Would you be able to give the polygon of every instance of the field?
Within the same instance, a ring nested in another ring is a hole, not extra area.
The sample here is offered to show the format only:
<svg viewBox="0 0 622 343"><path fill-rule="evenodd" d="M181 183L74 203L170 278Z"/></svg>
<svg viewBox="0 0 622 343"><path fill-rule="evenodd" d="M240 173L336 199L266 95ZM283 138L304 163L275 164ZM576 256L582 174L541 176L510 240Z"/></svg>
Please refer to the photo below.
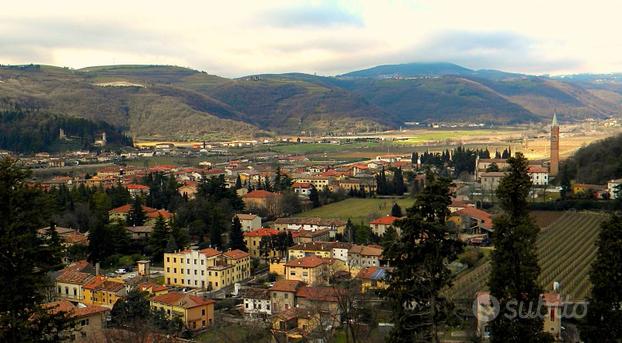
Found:
<svg viewBox="0 0 622 343"><path fill-rule="evenodd" d="M366 224L370 221L378 217L386 215L390 213L393 203L397 202L404 211L413 204L414 199L379 199L375 198L365 199L352 198L342 201L324 206L301 213L299 216L306 217L339 218L344 220L351 219L353 223L361 223Z"/></svg>
<svg viewBox="0 0 622 343"><path fill-rule="evenodd" d="M589 270L596 253L595 242L598 235L600 223L607 218L604 214L585 212L565 212L560 218L541 231L537 244L541 271L539 281L544 290L551 291L554 280L560 282L563 300L584 300L589 294L591 285L588 276ZM447 291L448 296L454 299L473 299L477 291L485 290L492 264L488 262L458 276L452 288Z"/></svg>

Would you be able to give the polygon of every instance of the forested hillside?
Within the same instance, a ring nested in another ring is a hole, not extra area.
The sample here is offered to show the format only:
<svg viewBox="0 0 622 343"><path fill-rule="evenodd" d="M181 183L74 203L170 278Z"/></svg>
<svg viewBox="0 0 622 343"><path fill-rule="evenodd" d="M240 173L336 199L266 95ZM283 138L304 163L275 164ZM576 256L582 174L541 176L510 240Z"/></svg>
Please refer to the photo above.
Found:
<svg viewBox="0 0 622 343"><path fill-rule="evenodd" d="M561 172L565 172L566 168L570 178L576 180L581 183L604 184L611 179L622 178L622 135L617 135L591 144L581 148L570 158L566 161L562 167Z"/></svg>

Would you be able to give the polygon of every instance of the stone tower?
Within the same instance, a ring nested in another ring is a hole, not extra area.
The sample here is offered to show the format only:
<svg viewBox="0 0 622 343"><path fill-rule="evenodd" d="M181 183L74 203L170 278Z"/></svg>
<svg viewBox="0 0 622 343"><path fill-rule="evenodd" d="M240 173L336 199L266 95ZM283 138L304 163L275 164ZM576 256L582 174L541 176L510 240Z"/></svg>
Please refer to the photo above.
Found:
<svg viewBox="0 0 622 343"><path fill-rule="evenodd" d="M550 147L550 167L549 172L551 176L557 176L559 169L559 140L560 136L558 124L556 114L554 114L551 126Z"/></svg>

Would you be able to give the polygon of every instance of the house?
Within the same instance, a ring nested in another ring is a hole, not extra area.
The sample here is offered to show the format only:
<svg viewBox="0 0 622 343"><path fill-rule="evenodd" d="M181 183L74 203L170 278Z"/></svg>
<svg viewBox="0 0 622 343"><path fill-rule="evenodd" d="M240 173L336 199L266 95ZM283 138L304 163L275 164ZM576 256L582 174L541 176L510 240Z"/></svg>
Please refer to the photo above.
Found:
<svg viewBox="0 0 622 343"><path fill-rule="evenodd" d="M66 312L73 322L73 326L65 336L68 341L77 342L90 342L103 341L105 338L103 330L105 328L106 320L110 309L106 307L94 305L87 305L81 304L75 305L66 300L52 302L43 304L42 308L53 314L61 312Z"/></svg>
<svg viewBox="0 0 622 343"><path fill-rule="evenodd" d="M144 185L139 184L135 184L131 183L133 184L127 184L126 187L132 198L147 196L149 195L150 189L149 187Z"/></svg>
<svg viewBox="0 0 622 343"><path fill-rule="evenodd" d="M269 290L271 302L271 309L272 313L278 313L290 309L295 308L296 302L296 293L299 288L305 285L304 282L296 280L277 280Z"/></svg>
<svg viewBox="0 0 622 343"><path fill-rule="evenodd" d="M288 259L290 260L297 259L312 255L317 256L323 258L333 258L332 254L333 242L320 241L316 242L310 242L298 244L293 246L288 249Z"/></svg>
<svg viewBox="0 0 622 343"><path fill-rule="evenodd" d="M370 222L370 225L372 229L372 232L378 236L383 236L386 231L390 227L394 227L399 236L400 233L399 228L394 226L394 223L400 219L399 217L395 217L390 215L386 215L388 216L378 218Z"/></svg>
<svg viewBox="0 0 622 343"><path fill-rule="evenodd" d="M541 166L532 165L528 167L528 175L530 176L532 184L536 186L543 186L548 185L549 181L549 169Z"/></svg>
<svg viewBox="0 0 622 343"><path fill-rule="evenodd" d="M573 194L585 194L590 196L591 198L600 199L604 198L604 194L606 194L608 189L608 185L587 184L577 183L572 184L572 190Z"/></svg>
<svg viewBox="0 0 622 343"><path fill-rule="evenodd" d="M275 229L267 228L259 228L252 231L246 232L243 233L244 237L244 241L249 253L253 257L260 258L264 256L261 256L260 244L263 237L270 237L278 235L279 231ZM276 258L281 259L280 251L271 250L268 257L272 258Z"/></svg>
<svg viewBox="0 0 622 343"><path fill-rule="evenodd" d="M246 278L250 277L250 255L240 250L232 250L224 253L212 248L207 248L200 250L186 250L169 253L164 253L164 270L165 284L172 286L208 289L214 291L241 281Z"/></svg>
<svg viewBox="0 0 622 343"><path fill-rule="evenodd" d="M320 329L321 325L320 324L321 318L319 313L313 310L298 308L291 308L289 309L278 313L272 317L272 334L276 342L292 342L313 341L311 336Z"/></svg>
<svg viewBox="0 0 622 343"><path fill-rule="evenodd" d="M262 219L258 215L252 214L245 214L242 213L234 215L239 219L242 226L242 231L246 232L261 228L262 224Z"/></svg>
<svg viewBox="0 0 622 343"><path fill-rule="evenodd" d="M491 214L483 210L472 207L466 207L453 213L448 220L456 225L459 229L464 231L469 234L479 234L492 232L493 223Z"/></svg>
<svg viewBox="0 0 622 343"><path fill-rule="evenodd" d="M615 199L622 198L622 189L620 188L622 184L622 179L615 179L608 181L607 188L607 190L610 196L610 199Z"/></svg>
<svg viewBox="0 0 622 343"><path fill-rule="evenodd" d="M243 291L241 297L243 300L243 311L245 315L253 316L272 315L271 307L270 290L263 288L248 288Z"/></svg>
<svg viewBox="0 0 622 343"><path fill-rule="evenodd" d="M481 185L483 191L490 194L494 194L496 191L502 178L506 176L507 172L481 172L479 178Z"/></svg>
<svg viewBox="0 0 622 343"><path fill-rule="evenodd" d="M117 300L127 295L127 289L126 284L122 280L110 278L110 279L104 276L97 276L88 283L83 286L84 296L84 304L98 305L112 308Z"/></svg>
<svg viewBox="0 0 622 343"><path fill-rule="evenodd" d="M331 266L333 262L331 259L322 258L315 255L310 255L304 257L288 261L285 265L285 275L287 280L295 280L304 282L311 285L326 285L329 283L329 279L331 275Z"/></svg>
<svg viewBox="0 0 622 343"><path fill-rule="evenodd" d="M308 184L312 185L319 191L329 187L332 182L332 177L327 176L313 175L306 174L302 175L296 175L293 179L293 183Z"/></svg>
<svg viewBox="0 0 622 343"><path fill-rule="evenodd" d="M88 245L88 236L82 233L75 229L68 228L57 226L54 227L61 240L63 246L67 248L76 245ZM50 227L48 226L37 230L37 232L40 237L43 237L49 233Z"/></svg>
<svg viewBox="0 0 622 343"><path fill-rule="evenodd" d="M213 324L214 320L214 307L215 301L213 300L189 294L176 292L169 292L171 293L156 296L150 299L150 305L153 310L162 310L168 318L179 317L187 328L191 330L198 330L203 329Z"/></svg>
<svg viewBox="0 0 622 343"><path fill-rule="evenodd" d="M381 246L375 245L352 245L348 253L348 267L355 270L367 267L377 267L381 265L381 261L382 255L383 250Z"/></svg>
<svg viewBox="0 0 622 343"><path fill-rule="evenodd" d="M361 293L365 293L370 290L386 289L388 287L387 278L387 273L386 269L381 267L374 266L372 267L365 267L360 270L356 276L357 279L361 281Z"/></svg>
<svg viewBox="0 0 622 343"><path fill-rule="evenodd" d="M158 210L153 208L142 205L142 209L145 214L147 218L145 224L146 225L154 225L158 217L161 216L166 220L170 220L173 214L166 210L162 209ZM109 211L109 221L119 221L125 223L130 212L132 208L132 204L127 204L122 206L115 208Z"/></svg>
<svg viewBox="0 0 622 343"><path fill-rule="evenodd" d="M84 300L84 296L83 287L94 279L96 277L91 274L83 272L71 270L67 270L58 276L55 281L56 292L60 298L76 302L80 302Z"/></svg>
<svg viewBox="0 0 622 343"><path fill-rule="evenodd" d="M184 195L188 197L188 199L194 199L198 190L197 189L197 183L193 181L185 181L183 185L178 188L178 191L180 195L184 196Z"/></svg>
<svg viewBox="0 0 622 343"><path fill-rule="evenodd" d="M297 194L302 197L308 197L310 194L313 187L311 183L299 182L294 182L291 187L293 191Z"/></svg>
<svg viewBox="0 0 622 343"><path fill-rule="evenodd" d="M475 169L474 174L475 172L475 179L479 182L483 172L487 172L487 171L492 164L496 165L499 171L504 171L510 166L506 159L485 159L476 157Z"/></svg>
<svg viewBox="0 0 622 343"><path fill-rule="evenodd" d="M296 244L306 243L320 241L328 241L331 237L329 229L318 230L316 231L302 229L297 231L292 232L292 238Z"/></svg>
<svg viewBox="0 0 622 343"><path fill-rule="evenodd" d="M342 234L344 233L347 222L340 219L331 218L309 217L288 217L284 218L277 218L274 222L272 227L280 231L293 231L306 230L315 231L327 229L330 233L330 237L334 238L337 233Z"/></svg>
<svg viewBox="0 0 622 343"><path fill-rule="evenodd" d="M296 293L296 304L298 308L310 309L316 312L320 313L322 321L324 327L332 326L337 327L341 325L341 313L340 300L346 301L346 290L341 288L331 287L317 287L303 286L298 289Z"/></svg>
<svg viewBox="0 0 622 343"><path fill-rule="evenodd" d="M375 193L377 187L375 178L372 176L359 176L355 177L350 177L339 180L335 183L331 190L335 191L339 189L348 192L351 190L356 191L364 190L368 194Z"/></svg>
<svg viewBox="0 0 622 343"><path fill-rule="evenodd" d="M148 293L151 296L157 296L161 295L166 294L168 293L168 289L166 286L162 285L152 282L145 282L137 285L136 287L139 291Z"/></svg>
<svg viewBox="0 0 622 343"><path fill-rule="evenodd" d="M131 239L136 240L149 238L153 231L153 225L145 225L141 226L131 226L127 227L127 230L130 234Z"/></svg>
<svg viewBox="0 0 622 343"><path fill-rule="evenodd" d="M242 199L247 209L265 209L269 211L274 214L273 212L277 212L280 207L280 202L282 198L282 194L280 193L271 192L264 190L254 190L249 192L242 196Z"/></svg>

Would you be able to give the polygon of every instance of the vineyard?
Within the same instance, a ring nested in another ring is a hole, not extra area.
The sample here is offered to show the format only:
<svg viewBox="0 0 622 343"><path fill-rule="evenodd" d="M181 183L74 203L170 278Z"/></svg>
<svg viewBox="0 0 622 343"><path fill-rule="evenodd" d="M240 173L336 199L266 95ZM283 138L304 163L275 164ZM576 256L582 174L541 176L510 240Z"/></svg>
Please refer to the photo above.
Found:
<svg viewBox="0 0 622 343"><path fill-rule="evenodd" d="M560 282L562 297L574 300L581 300L588 296L591 288L588 275L591 265L596 253L595 241L598 235L600 223L608 217L603 214L588 212L565 212L564 215L542 230L537 242L541 272L539 281L545 291L551 291L554 280ZM492 264L488 261L458 276L447 293L448 297L455 299L473 299L476 292L487 289L487 283Z"/></svg>

